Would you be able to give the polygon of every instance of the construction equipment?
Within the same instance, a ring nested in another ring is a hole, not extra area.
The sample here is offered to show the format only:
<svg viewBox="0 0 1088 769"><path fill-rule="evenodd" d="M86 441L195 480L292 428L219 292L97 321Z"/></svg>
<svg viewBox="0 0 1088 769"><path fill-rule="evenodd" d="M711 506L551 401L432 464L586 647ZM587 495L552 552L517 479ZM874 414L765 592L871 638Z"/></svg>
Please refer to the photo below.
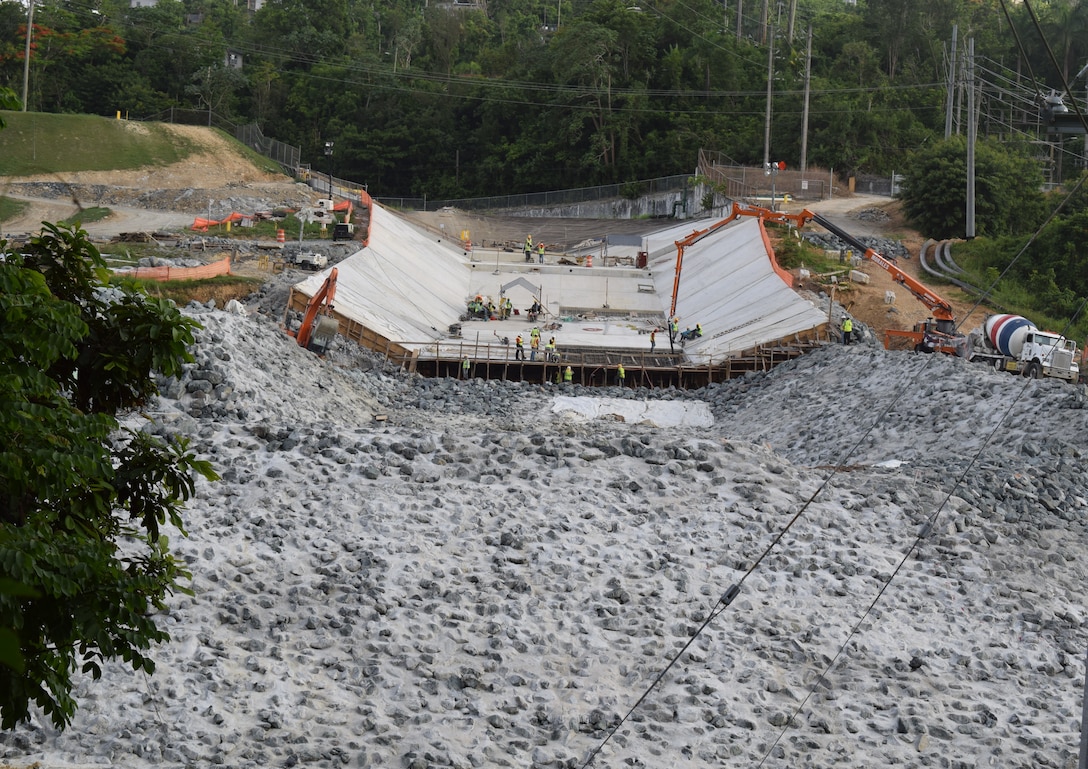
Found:
<svg viewBox="0 0 1088 769"><path fill-rule="evenodd" d="M939 352L968 358L969 346L966 336L957 330L955 314L951 304L897 266L894 261L883 256L822 216L805 210L801 215L809 218L861 253L863 257L883 268L898 283L903 286L932 313L932 317L915 325L912 330L886 329L885 334L885 347L890 348L894 338L904 338L919 352Z"/></svg>
<svg viewBox="0 0 1088 769"><path fill-rule="evenodd" d="M297 331L287 330L287 334L295 338L299 345L323 356L339 328L339 322L332 315L338 271L334 266L319 289L310 299L304 312L302 322Z"/></svg>
<svg viewBox="0 0 1088 769"><path fill-rule="evenodd" d="M1055 332L1041 331L1023 316L1007 314L987 316L981 333L971 333L971 360L991 365L997 370L1018 373L1031 378L1048 377L1060 378L1070 382L1078 382L1077 343Z"/></svg>
<svg viewBox="0 0 1088 769"><path fill-rule="evenodd" d="M678 252L670 318L676 315L676 305L684 247L742 216L757 217L765 221L788 224L802 229L809 220L815 222L855 249L866 259L876 264L889 273L895 281L904 287L930 310L932 318L918 324L911 330L886 330L885 335L885 347L890 347L893 337L906 338L917 351L929 352L938 351L963 357L968 357L969 347L967 337L956 330L955 315L951 304L897 266L893 260L885 257L822 216L806 209L797 214L788 214L764 208L743 205L734 202L729 216L706 229L694 233L684 240L677 242Z"/></svg>
<svg viewBox="0 0 1088 769"><path fill-rule="evenodd" d="M316 271L327 266L328 262L328 258L323 254L312 251L290 251L284 255L287 262L302 269L306 269Z"/></svg>

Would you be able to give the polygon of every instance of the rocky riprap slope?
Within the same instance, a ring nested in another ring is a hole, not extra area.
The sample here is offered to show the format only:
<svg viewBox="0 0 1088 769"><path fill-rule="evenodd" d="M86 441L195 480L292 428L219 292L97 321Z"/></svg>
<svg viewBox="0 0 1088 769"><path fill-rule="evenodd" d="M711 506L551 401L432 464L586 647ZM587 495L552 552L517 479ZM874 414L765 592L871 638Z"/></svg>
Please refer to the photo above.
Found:
<svg viewBox="0 0 1088 769"><path fill-rule="evenodd" d="M174 546L194 574L194 596L177 596L163 619L175 640L157 651L158 671L150 681L111 665L103 682L80 685L78 720L64 736L37 725L0 736L0 757L54 765L199 766L580 767L688 640L731 584L742 587L735 602L711 623L599 755L595 766L748 767L752 766L1057 767L1075 762L1086 625L1086 481L1080 471L1086 412L1081 390L1060 383L1022 380L946 358L832 346L772 370L694 392L570 388L568 395L708 402L718 422L697 430L552 415L552 388L510 383L420 379L343 345L322 360L294 345L273 322L243 313L188 308L205 325L186 376L165 384L153 430L185 433L224 475L218 484L202 484L186 515L191 535Z"/></svg>

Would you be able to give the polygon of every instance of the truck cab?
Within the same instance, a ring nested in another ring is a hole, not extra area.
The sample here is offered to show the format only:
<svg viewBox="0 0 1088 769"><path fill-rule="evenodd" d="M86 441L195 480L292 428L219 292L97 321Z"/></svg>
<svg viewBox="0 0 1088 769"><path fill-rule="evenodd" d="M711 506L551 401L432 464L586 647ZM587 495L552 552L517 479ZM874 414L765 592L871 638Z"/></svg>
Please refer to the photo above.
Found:
<svg viewBox="0 0 1088 769"><path fill-rule="evenodd" d="M1027 334L1024 340L1024 346L1020 356L1020 368L1025 375L1054 377L1076 382L1079 377L1079 367L1076 362L1077 354L1077 346L1075 341L1066 338L1056 333L1036 330Z"/></svg>

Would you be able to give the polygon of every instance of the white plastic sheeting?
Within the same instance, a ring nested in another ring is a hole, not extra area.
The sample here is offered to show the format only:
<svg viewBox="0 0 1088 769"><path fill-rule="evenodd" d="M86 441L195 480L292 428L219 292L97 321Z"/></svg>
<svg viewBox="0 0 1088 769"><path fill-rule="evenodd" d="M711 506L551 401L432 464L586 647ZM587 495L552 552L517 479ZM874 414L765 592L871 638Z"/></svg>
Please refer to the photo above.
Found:
<svg viewBox="0 0 1088 769"><path fill-rule="evenodd" d="M828 321L825 314L795 292L774 270L763 239L759 220L752 218L742 218L703 237L685 248L676 306L680 332L701 323L705 336L686 345L685 352L690 356L715 358L817 328ZM659 245L655 252L662 254L651 263L655 284L666 302L670 302L675 275L676 245L669 257ZM685 233L672 227L678 241L705 227L688 227ZM650 236L648 242L657 240L656 236Z"/></svg>
<svg viewBox="0 0 1088 769"><path fill-rule="evenodd" d="M525 264L520 255L468 256L457 242L432 236L375 204L371 213L369 246L339 263L335 310L388 338L411 347L445 339L450 325L458 323L469 299L478 294L498 301L500 288L521 274L542 290L540 298L548 312L543 322L562 322L562 328L544 335L557 337L558 344L648 350L648 330L657 322L663 324L670 308L676 260L676 241L707 227L690 222L667 228L644 238L651 259L647 269ZM756 219L742 219L705 236L685 250L677 307L681 331L700 322L705 336L687 344L684 352L698 364L819 327L827 317L792 290L772 268ZM471 321L463 325L464 339L486 343L527 334L531 327L523 315L503 322ZM327 269L294 286L300 292L312 297L329 274ZM515 307L525 310L534 298L528 290L517 286L510 293ZM657 352L669 351L668 333L658 332ZM588 316L571 317L564 312L574 309L591 311ZM612 314L630 312L635 320L618 319Z"/></svg>
<svg viewBox="0 0 1088 769"><path fill-rule="evenodd" d="M336 264L338 275L334 306L336 311L387 338L400 342L426 342L444 337L449 324L456 322L465 309L471 274L469 260L459 243L439 238L410 225L394 214L375 204L371 212L369 246ZM314 296L331 271L326 269L297 284L294 289L308 296Z"/></svg>

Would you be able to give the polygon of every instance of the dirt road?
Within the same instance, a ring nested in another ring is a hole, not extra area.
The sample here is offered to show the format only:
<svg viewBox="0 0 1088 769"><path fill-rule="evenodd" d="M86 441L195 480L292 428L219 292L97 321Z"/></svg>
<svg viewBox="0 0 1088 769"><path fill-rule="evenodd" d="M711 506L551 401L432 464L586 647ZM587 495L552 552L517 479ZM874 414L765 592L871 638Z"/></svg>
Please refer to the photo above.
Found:
<svg viewBox="0 0 1088 769"><path fill-rule="evenodd" d="M96 240L107 240L122 233L135 232L177 231L186 229L193 223L194 215L186 213L150 210L137 207L110 205L110 216L102 220L82 223L82 228ZM9 195L12 199L26 202L29 206L20 216L0 223L0 231L6 239L39 232L43 222L53 222L73 220L79 216L79 212L90 206L70 201Z"/></svg>

